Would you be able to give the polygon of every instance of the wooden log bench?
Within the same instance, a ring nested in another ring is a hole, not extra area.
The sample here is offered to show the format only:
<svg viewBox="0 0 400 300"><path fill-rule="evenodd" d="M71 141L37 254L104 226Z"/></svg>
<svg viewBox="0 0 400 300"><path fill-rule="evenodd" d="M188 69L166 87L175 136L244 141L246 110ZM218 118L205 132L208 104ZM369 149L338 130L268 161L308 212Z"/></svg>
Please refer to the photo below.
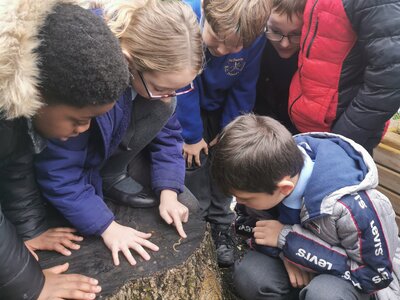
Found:
<svg viewBox="0 0 400 300"><path fill-rule="evenodd" d="M118 222L144 232L152 232L151 241L161 248L158 252L148 251L151 256L151 261L145 261L132 251L137 263L136 267L129 264L120 252L121 265L117 267L113 265L111 253L104 244L101 238L95 237L88 237L81 243L81 249L74 252L69 258L53 252L39 252L41 266L45 268L66 262L70 263L69 273L78 273L90 276L98 279L102 287L102 292L96 299L122 300L131 299L145 300L150 299L184 299L215 300L222 299L221 280L211 236L205 222L195 215L190 216L188 223L183 226L189 238L181 241L174 227L166 224L159 216L158 208L144 209L134 209L107 203L115 215Z"/></svg>
<svg viewBox="0 0 400 300"><path fill-rule="evenodd" d="M379 176L379 185L378 190L387 196L390 200L396 213L396 221L399 228L400 228L400 134L396 131L388 131L382 141L374 151L374 159L377 165Z"/></svg>

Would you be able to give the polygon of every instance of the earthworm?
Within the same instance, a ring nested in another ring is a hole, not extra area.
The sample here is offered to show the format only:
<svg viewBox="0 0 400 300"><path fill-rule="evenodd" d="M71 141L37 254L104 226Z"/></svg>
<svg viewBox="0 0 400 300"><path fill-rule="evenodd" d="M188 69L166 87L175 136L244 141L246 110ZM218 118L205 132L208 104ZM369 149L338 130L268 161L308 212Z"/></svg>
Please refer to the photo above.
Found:
<svg viewBox="0 0 400 300"><path fill-rule="evenodd" d="M180 245L181 245L182 238L181 238L178 240L179 241L173 244L173 249L175 252L179 252L181 250L177 250L176 247Z"/></svg>

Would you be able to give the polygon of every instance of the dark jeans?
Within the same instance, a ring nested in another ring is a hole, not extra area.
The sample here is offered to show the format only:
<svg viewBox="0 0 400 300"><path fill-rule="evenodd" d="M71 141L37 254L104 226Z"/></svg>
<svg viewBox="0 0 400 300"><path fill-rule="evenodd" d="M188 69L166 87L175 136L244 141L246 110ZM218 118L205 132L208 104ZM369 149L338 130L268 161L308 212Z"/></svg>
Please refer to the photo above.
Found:
<svg viewBox="0 0 400 300"><path fill-rule="evenodd" d="M234 285L238 294L244 299L249 300L271 299L278 300L292 300L296 299L307 300L366 300L371 299L369 295L360 293L351 283L333 275L323 274L315 276L307 286L300 290L292 288L284 264L280 258L273 258L256 251L250 251L245 254L243 258L235 263L233 277Z"/></svg>

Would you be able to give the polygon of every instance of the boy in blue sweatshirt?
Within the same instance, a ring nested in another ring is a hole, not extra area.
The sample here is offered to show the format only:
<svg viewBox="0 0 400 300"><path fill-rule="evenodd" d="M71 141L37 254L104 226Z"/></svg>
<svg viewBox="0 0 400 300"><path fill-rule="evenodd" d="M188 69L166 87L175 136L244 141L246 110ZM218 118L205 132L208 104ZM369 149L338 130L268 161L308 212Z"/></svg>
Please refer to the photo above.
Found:
<svg viewBox="0 0 400 300"><path fill-rule="evenodd" d="M216 146L212 164L212 174L223 191L236 196L237 202L246 206L247 212L253 216L256 222L251 231L257 247L245 254L243 258L235 263L233 278L235 288L243 299L322 299L399 299L400 247L394 211L389 200L375 188L378 184L378 174L373 159L362 146L342 136L329 133L308 133L293 137L284 126L272 118L253 115L240 116L224 129Z"/></svg>
<svg viewBox="0 0 400 300"><path fill-rule="evenodd" d="M186 174L186 185L198 199L205 219L211 223L219 264L227 267L233 263L233 248L230 242L229 228L233 220L233 214L230 209L231 197L224 196L210 179L209 172L209 164L205 158L222 128L236 117L253 109L261 54L265 44L264 32L269 13L268 1L262 0L239 1L233 0L204 0L200 11L200 1L188 1L201 19L203 40L206 47L206 65L203 73L197 77L194 83L196 88L190 93L178 97L177 114L183 129L182 135L184 139L183 152L189 169Z"/></svg>

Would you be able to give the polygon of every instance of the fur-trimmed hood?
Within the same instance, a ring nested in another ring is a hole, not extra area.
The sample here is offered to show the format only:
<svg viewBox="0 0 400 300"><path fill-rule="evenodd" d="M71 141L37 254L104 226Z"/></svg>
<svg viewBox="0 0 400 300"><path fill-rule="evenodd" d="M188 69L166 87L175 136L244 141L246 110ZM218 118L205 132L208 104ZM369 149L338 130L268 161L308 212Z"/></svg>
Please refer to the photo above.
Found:
<svg viewBox="0 0 400 300"><path fill-rule="evenodd" d="M7 0L0 0L0 118L11 119L21 117L31 117L42 105L38 88L39 82L39 78L38 57L34 50L40 45L40 41L38 37L40 30L44 23L46 18L57 4L66 3L76 4L75 0L15 0L11 1Z"/></svg>

